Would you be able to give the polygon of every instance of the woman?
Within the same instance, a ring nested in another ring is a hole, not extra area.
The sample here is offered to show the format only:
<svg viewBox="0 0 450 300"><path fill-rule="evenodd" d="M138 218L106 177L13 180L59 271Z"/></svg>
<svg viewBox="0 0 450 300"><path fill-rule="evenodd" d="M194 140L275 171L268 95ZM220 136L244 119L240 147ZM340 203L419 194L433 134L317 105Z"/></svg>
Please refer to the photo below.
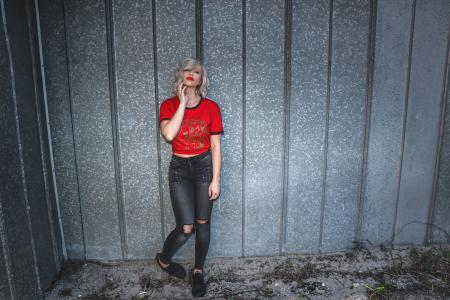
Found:
<svg viewBox="0 0 450 300"><path fill-rule="evenodd" d="M201 62L195 59L187 58L182 63L176 75L174 86L175 96L163 101L160 108L160 130L165 139L172 144L172 157L169 169L169 182L171 202L176 222L176 226L165 241L162 252L156 255L156 260L161 269L173 276L183 279L187 273L181 265L171 261L174 254L182 247L192 234L194 229L196 233L195 248L195 266L192 271L192 296L203 296L206 292L206 286L203 275L203 268L210 242L210 220L213 201L217 199L220 193L221 145L220 140L223 129L220 107L216 103L206 97L207 73Z"/></svg>

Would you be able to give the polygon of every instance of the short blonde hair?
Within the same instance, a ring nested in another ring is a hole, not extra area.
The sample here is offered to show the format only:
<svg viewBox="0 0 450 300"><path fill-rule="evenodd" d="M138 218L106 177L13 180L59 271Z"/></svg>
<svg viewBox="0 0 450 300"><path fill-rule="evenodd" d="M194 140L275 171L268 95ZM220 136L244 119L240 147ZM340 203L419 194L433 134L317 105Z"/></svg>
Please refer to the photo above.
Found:
<svg viewBox="0 0 450 300"><path fill-rule="evenodd" d="M177 88L182 81L182 72L186 70L190 71L191 70L196 66L200 66L202 70L202 76L201 83L196 89L196 93L202 97L202 98L206 97L207 91L206 91L208 83L209 83L207 76L206 68L203 65L200 60L193 58L185 58L181 63L176 71L173 86L173 91L176 96L177 92Z"/></svg>

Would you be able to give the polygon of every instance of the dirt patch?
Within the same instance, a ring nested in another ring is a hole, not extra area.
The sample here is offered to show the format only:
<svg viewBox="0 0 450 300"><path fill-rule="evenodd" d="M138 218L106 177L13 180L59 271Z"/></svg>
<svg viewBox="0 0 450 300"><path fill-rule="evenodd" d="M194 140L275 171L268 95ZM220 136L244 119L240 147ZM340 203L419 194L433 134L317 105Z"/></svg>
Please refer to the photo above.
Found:
<svg viewBox="0 0 450 300"><path fill-rule="evenodd" d="M450 295L450 250L448 247L434 247L427 249L421 249L413 248L409 249L409 256L407 262L400 260L389 267L373 275L378 279L379 284L374 287L368 287L368 293L372 299L378 299L391 298L397 296L404 296L415 293L424 297L430 295L434 295L443 299L448 299Z"/></svg>
<svg viewBox="0 0 450 300"><path fill-rule="evenodd" d="M394 249L383 247L369 249L358 244L350 251L312 255L306 254L266 257L226 258L208 258L205 267L205 278L208 284L207 295L202 299L446 299L450 298L450 248L448 244L423 247L398 247ZM65 264L58 278L45 294L45 299L191 299L190 282L188 277L184 280L173 278L162 272L153 260L114 262L70 262ZM194 266L191 261L180 261L188 271Z"/></svg>

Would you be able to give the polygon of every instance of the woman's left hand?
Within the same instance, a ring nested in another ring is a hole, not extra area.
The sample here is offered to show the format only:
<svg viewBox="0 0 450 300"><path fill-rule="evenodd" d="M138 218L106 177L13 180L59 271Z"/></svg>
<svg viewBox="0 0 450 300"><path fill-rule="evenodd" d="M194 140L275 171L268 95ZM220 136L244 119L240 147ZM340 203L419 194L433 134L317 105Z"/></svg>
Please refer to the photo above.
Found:
<svg viewBox="0 0 450 300"><path fill-rule="evenodd" d="M217 199L220 193L220 182L216 180L213 180L210 184L208 192L209 198L209 200L213 200Z"/></svg>

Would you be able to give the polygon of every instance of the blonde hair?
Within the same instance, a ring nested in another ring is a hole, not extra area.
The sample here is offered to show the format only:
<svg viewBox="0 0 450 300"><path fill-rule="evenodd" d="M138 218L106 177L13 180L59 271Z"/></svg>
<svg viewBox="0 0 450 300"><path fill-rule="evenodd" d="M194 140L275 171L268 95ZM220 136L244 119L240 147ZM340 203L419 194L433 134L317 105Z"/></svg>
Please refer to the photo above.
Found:
<svg viewBox="0 0 450 300"><path fill-rule="evenodd" d="M173 84L173 91L176 96L177 92L177 88L182 82L182 72L188 70L188 71L192 70L195 66L200 66L202 70L202 76L201 83L200 85L196 87L196 93L202 97L202 98L206 97L207 92L206 89L209 82L207 77L207 73L205 68L202 64L200 60L193 58L186 58L180 63L178 68L175 74L175 76Z"/></svg>

